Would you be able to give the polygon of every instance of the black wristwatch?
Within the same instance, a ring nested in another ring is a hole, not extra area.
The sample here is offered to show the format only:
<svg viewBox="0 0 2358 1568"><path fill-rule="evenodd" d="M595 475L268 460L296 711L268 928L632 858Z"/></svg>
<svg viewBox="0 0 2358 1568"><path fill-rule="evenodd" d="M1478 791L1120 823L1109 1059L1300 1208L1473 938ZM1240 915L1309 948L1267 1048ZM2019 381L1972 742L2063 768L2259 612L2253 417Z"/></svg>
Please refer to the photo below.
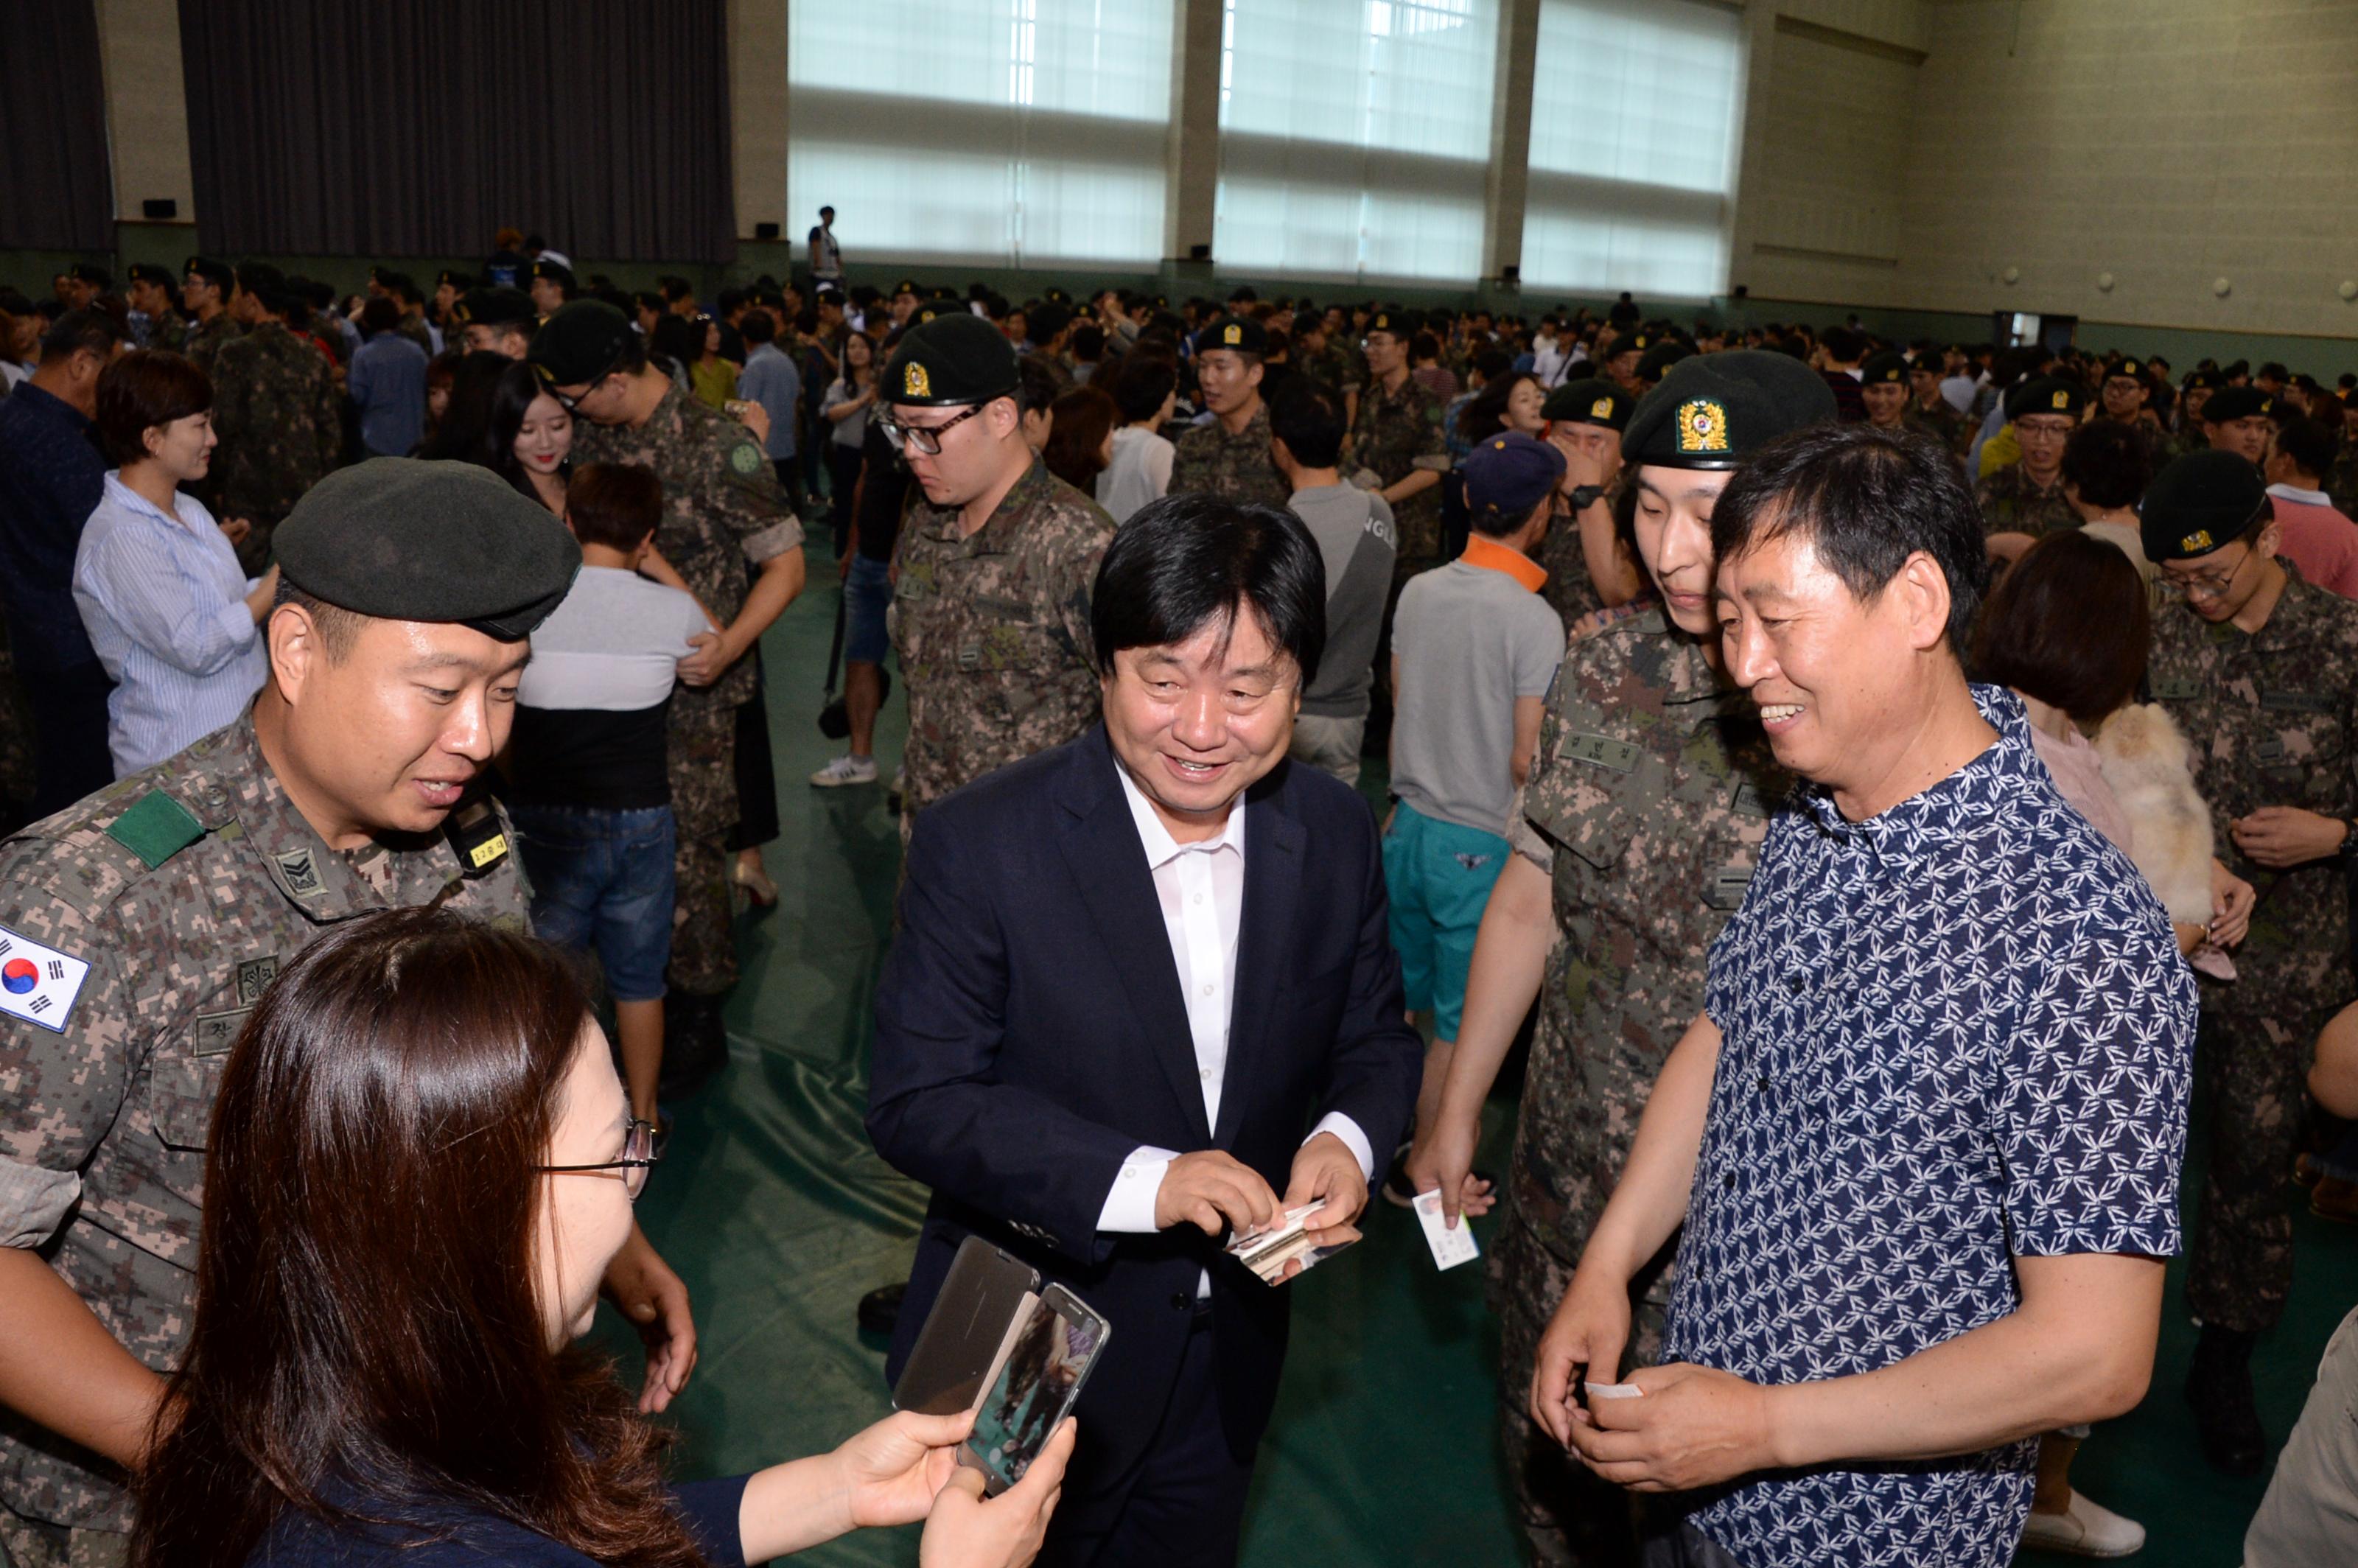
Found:
<svg viewBox="0 0 2358 1568"><path fill-rule="evenodd" d="M1596 503L1604 493L1604 487L1597 485L1582 485L1574 488L1570 493L1572 507L1575 513L1584 511Z"/></svg>

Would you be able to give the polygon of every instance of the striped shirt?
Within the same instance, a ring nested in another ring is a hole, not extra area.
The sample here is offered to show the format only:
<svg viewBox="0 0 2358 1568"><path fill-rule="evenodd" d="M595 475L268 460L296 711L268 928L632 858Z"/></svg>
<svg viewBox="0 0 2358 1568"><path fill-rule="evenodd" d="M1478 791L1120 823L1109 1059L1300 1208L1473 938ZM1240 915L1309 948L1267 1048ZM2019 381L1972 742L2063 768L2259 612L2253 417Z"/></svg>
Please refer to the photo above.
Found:
<svg viewBox="0 0 2358 1568"><path fill-rule="evenodd" d="M162 761L240 716L265 678L267 655L244 597L251 589L232 546L206 506L183 492L176 498L177 522L122 483L118 470L108 471L101 499L81 535L72 579L73 596L89 637L115 688L109 696L109 746L118 778Z"/></svg>

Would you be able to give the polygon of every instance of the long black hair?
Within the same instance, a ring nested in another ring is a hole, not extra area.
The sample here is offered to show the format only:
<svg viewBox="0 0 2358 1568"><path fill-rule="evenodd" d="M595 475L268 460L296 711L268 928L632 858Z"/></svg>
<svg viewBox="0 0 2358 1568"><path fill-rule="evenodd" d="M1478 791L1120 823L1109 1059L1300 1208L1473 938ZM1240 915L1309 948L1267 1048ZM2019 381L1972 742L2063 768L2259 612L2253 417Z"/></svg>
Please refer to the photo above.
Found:
<svg viewBox="0 0 2358 1568"><path fill-rule="evenodd" d="M541 498L522 461L515 455L514 443L532 404L546 394L544 386L531 365L514 361L496 381L491 398L488 422L480 452L472 460L498 473L523 494L539 503Z"/></svg>

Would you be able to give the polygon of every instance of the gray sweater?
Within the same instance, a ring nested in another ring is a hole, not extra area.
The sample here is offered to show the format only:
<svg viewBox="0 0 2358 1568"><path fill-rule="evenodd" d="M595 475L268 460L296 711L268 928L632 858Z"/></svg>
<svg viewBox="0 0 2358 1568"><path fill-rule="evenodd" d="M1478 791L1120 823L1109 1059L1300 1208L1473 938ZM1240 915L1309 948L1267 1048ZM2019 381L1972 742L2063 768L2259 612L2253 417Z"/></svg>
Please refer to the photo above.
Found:
<svg viewBox="0 0 2358 1568"><path fill-rule="evenodd" d="M1327 637L1318 676L1302 699L1303 713L1339 719L1363 716L1368 711L1375 651L1390 590L1398 541L1391 508L1379 495L1341 483L1298 491L1288 505L1307 528L1320 548L1327 584Z"/></svg>

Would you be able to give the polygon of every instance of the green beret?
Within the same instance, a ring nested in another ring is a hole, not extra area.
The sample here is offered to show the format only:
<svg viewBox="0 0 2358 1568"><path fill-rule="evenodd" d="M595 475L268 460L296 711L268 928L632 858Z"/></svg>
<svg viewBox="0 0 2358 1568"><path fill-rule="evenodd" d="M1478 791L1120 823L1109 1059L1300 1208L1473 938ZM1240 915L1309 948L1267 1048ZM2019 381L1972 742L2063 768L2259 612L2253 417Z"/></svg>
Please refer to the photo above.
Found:
<svg viewBox="0 0 2358 1568"><path fill-rule="evenodd" d="M190 256L184 264L183 274L185 278L201 279L214 285L225 293L233 291L235 285L235 273L228 265L201 255Z"/></svg>
<svg viewBox="0 0 2358 1568"><path fill-rule="evenodd" d="M894 296L905 293L914 296L922 296L924 292L921 287L914 279L904 278L896 283L892 291Z"/></svg>
<svg viewBox="0 0 2358 1568"><path fill-rule="evenodd" d="M75 263L69 270L69 276L75 281L94 286L103 291L113 288L113 276L103 269L89 263Z"/></svg>
<svg viewBox="0 0 2358 1568"><path fill-rule="evenodd" d="M127 276L130 283L148 282L168 287L176 281L169 270L152 264L135 263L127 267Z"/></svg>
<svg viewBox="0 0 2358 1568"><path fill-rule="evenodd" d="M614 370L636 340L635 329L622 310L599 299L568 301L549 317L534 336L527 356L546 385L568 386L593 383Z"/></svg>
<svg viewBox="0 0 2358 1568"><path fill-rule="evenodd" d="M1363 330L1367 333L1383 332L1396 336L1405 336L1416 330L1416 323L1408 313L1388 307L1373 313Z"/></svg>
<svg viewBox="0 0 2358 1568"><path fill-rule="evenodd" d="M2147 373L2145 362L2134 358L2125 358L2116 364L2105 371L2105 376L2107 380L2116 377L2131 379L2143 383Z"/></svg>
<svg viewBox="0 0 2358 1568"><path fill-rule="evenodd" d="M2142 548L2148 560L2156 563L2206 556L2243 537L2270 509L2265 478L2256 466L2235 452L2207 449L2180 456L2163 468L2147 490L2140 507Z"/></svg>
<svg viewBox="0 0 2358 1568"><path fill-rule="evenodd" d="M383 619L464 624L504 643L524 640L562 600L580 566L580 549L556 516L487 469L468 462L377 458L333 472L308 490L274 533L273 548L287 581L308 595L359 614Z"/></svg>
<svg viewBox="0 0 2358 1568"><path fill-rule="evenodd" d="M1602 378L1589 378L1563 384L1549 395L1541 407L1541 416L1552 423L1590 424L1619 431L1626 430L1637 400L1619 384Z"/></svg>
<svg viewBox="0 0 2358 1568"><path fill-rule="evenodd" d="M1193 351L1198 355L1209 351L1225 350L1257 355L1266 353L1267 337L1265 330L1259 322L1249 318L1223 314L1216 318L1195 334L1192 341Z"/></svg>
<svg viewBox="0 0 2358 1568"><path fill-rule="evenodd" d="M931 299L921 303L912 315L911 321L913 325L925 323L944 316L963 315L972 316L973 312L966 303L954 297Z"/></svg>
<svg viewBox="0 0 2358 1568"><path fill-rule="evenodd" d="M1885 351L1868 357L1861 365L1861 381L1863 385L1891 384L1906 386L1911 368L1903 355L1897 351Z"/></svg>
<svg viewBox="0 0 2358 1568"><path fill-rule="evenodd" d="M476 325L493 327L532 321L538 314L528 296L514 287L492 286L466 289L452 308L460 326Z"/></svg>
<svg viewBox="0 0 2358 1568"><path fill-rule="evenodd" d="M2222 424L2244 418L2272 416L2276 406L2276 398L2255 387L2228 385L2218 390L2204 404L2200 416L2204 424Z"/></svg>
<svg viewBox="0 0 2358 1568"><path fill-rule="evenodd" d="M1020 384L1017 351L996 326L968 310L957 308L913 325L903 336L882 380L882 396L891 404L921 406L975 405L1013 395Z"/></svg>
<svg viewBox="0 0 2358 1568"><path fill-rule="evenodd" d="M2059 415L2077 420L2087 402L2086 391L2079 383L2056 376L2038 376L2018 384L2006 394L2004 411L2009 422L2029 415Z"/></svg>
<svg viewBox="0 0 2358 1568"><path fill-rule="evenodd" d="M2180 384L2180 391L2217 389L2224 381L2215 371L2200 369L2189 373Z"/></svg>
<svg viewBox="0 0 2358 1568"><path fill-rule="evenodd" d="M1660 381L1671 366L1693 355L1693 350L1675 340L1665 339L1655 341L1642 355L1637 373L1639 379L1650 383Z"/></svg>
<svg viewBox="0 0 2358 1568"><path fill-rule="evenodd" d="M1691 357L1679 362L1639 404L1624 433L1624 461L1675 468L1713 470L1736 468L1747 455L1786 433L1836 417L1833 390L1814 370L1789 355L1763 351L1736 351Z"/></svg>
<svg viewBox="0 0 2358 1568"><path fill-rule="evenodd" d="M533 280L547 280L555 282L569 292L577 287L574 274L568 266L544 259L533 261L528 271L528 277Z"/></svg>

